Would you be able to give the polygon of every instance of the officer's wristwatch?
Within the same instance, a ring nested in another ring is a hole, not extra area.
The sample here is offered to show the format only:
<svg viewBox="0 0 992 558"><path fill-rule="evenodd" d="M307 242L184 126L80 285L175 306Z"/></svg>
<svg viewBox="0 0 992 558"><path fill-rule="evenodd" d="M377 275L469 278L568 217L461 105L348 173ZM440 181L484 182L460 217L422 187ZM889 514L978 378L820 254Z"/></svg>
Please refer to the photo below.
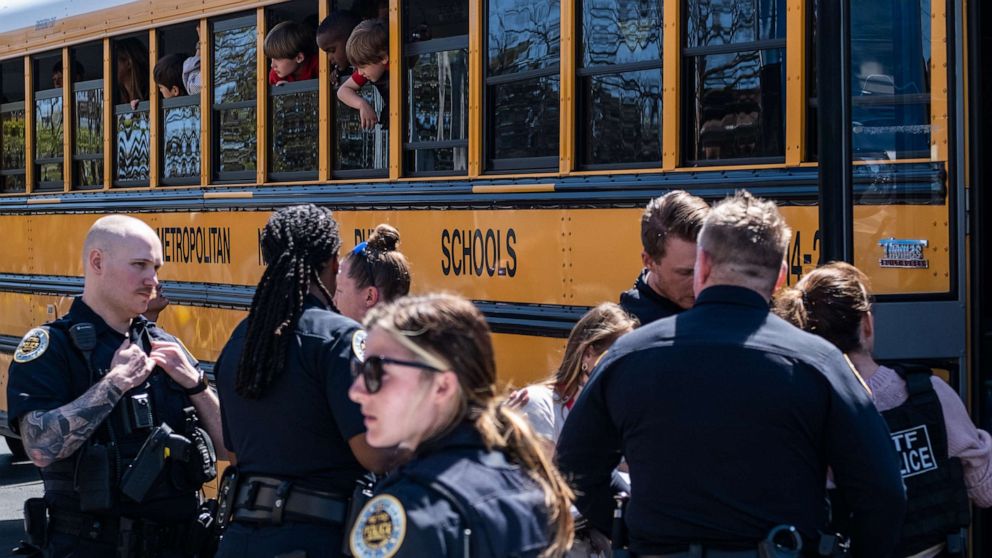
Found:
<svg viewBox="0 0 992 558"><path fill-rule="evenodd" d="M200 375L197 384L193 387L189 388L185 388L186 395L191 396L201 393L209 388L209 381L205 374L202 370L198 370Z"/></svg>

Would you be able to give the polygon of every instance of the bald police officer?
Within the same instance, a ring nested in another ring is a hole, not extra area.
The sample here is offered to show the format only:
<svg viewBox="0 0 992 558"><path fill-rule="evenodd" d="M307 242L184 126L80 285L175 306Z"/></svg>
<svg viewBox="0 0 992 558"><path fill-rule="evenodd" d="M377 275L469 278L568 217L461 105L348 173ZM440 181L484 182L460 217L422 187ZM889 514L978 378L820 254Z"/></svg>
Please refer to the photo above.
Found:
<svg viewBox="0 0 992 558"><path fill-rule="evenodd" d="M44 502L30 502L36 546L44 546L44 556L104 557L109 556L190 556L194 551L184 547L198 506L198 492L213 465L208 456L200 452L206 442L201 425L215 443L221 439L218 402L196 361L175 338L142 317L158 284L157 272L162 263L162 248L156 233L141 220L115 214L97 220L86 235L83 248L84 290L64 318L29 331L15 351L7 390L11 423L18 430L30 459L40 468L45 488ZM157 451L145 452L141 471L128 474L143 445L154 438ZM163 459L165 442L172 443L173 459Z"/></svg>
<svg viewBox="0 0 992 558"><path fill-rule="evenodd" d="M560 468L575 481L578 509L602 530L610 524L610 473L625 456L631 475L632 494L626 519L632 551L641 556L696 556L757 557L759 543L778 525L794 527L803 544L803 555L814 556L828 522L825 497L827 467L831 467L837 487L848 495L854 509L853 556L883 558L894 550L904 512L905 494L885 424L872 405L867 392L837 349L820 338L801 331L769 313L768 300L785 271L783 260L791 233L774 204L742 192L717 204L705 220L699 236L694 281L697 297L693 309L641 328L621 338L605 356L574 407L557 445Z"/></svg>

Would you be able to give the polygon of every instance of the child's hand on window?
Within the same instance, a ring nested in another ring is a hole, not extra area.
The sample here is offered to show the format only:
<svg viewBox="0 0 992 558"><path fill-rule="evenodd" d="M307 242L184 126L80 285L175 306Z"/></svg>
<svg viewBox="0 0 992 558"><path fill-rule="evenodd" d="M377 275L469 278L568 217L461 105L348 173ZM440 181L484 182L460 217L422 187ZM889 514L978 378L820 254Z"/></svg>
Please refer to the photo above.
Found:
<svg viewBox="0 0 992 558"><path fill-rule="evenodd" d="M359 109L361 125L363 129L369 129L373 127L377 124L378 120L377 116L373 108L366 102L362 104Z"/></svg>
<svg viewBox="0 0 992 558"><path fill-rule="evenodd" d="M130 107L131 105L132 110L137 110L140 100L136 99L132 99L130 102Z"/></svg>

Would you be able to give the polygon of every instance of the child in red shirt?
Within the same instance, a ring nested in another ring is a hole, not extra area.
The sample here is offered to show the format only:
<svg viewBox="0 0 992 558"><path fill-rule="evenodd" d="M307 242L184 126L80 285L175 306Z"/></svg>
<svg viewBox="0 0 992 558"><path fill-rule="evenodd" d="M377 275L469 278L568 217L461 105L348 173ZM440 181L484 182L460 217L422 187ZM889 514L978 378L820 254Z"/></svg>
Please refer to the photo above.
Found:
<svg viewBox="0 0 992 558"><path fill-rule="evenodd" d="M267 35L264 42L264 52L271 60L271 68L268 79L269 85L281 85L285 83L314 79L318 78L318 60L314 32L306 26L295 22L288 21L277 24Z"/></svg>

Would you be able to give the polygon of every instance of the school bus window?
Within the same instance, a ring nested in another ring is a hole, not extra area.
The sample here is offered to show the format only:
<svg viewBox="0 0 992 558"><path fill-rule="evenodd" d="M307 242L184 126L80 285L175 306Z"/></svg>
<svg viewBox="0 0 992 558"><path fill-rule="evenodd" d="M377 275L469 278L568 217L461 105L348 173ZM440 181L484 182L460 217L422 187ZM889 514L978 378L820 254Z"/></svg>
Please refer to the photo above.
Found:
<svg viewBox="0 0 992 558"><path fill-rule="evenodd" d="M309 0L298 0L268 7L266 11L268 33L265 40L265 54L270 61L269 82L270 105L269 118L269 176L274 180L308 180L317 178L319 129L316 115L319 111L317 69L319 56L315 38L317 21L316 4Z"/></svg>
<svg viewBox="0 0 992 558"><path fill-rule="evenodd" d="M113 46L114 57L113 62L115 82L115 165L114 186L126 187L147 186L150 173L149 101L149 55L146 35L142 34L115 40Z"/></svg>
<svg viewBox="0 0 992 558"><path fill-rule="evenodd" d="M103 62L103 48L101 42L70 49L70 78L73 90L73 156L74 171L72 188L78 190L101 188L103 183Z"/></svg>
<svg viewBox="0 0 992 558"><path fill-rule="evenodd" d="M254 181L257 164L256 102L256 19L254 14L215 22L213 26L213 121L215 125L214 140L216 163L216 178L221 181Z"/></svg>
<svg viewBox="0 0 992 558"><path fill-rule="evenodd" d="M409 174L419 175L464 173L467 169L468 125L467 103L468 95L468 2L450 2L441 0L415 1L405 0L404 5L404 50L407 74L406 114L407 118L404 141L405 167Z"/></svg>
<svg viewBox="0 0 992 558"><path fill-rule="evenodd" d="M37 191L63 190L63 159L64 155L63 126L62 53L46 55L41 55L33 59L35 128L35 161Z"/></svg>
<svg viewBox="0 0 992 558"><path fill-rule="evenodd" d="M662 102L662 2L658 0L586 0L578 2L579 58L577 66L578 132L580 163L587 168L648 165L661 166Z"/></svg>
<svg viewBox="0 0 992 558"><path fill-rule="evenodd" d="M22 193L26 191L25 168L25 124L26 120L24 98L24 83L23 72L24 64L22 58L0 62L0 193Z"/></svg>
<svg viewBox="0 0 992 558"><path fill-rule="evenodd" d="M487 47L488 58L486 84L487 122L486 132L488 168L493 171L528 170L554 170L558 168L559 122L559 80L560 3L556 0L545 3L534 3L527 0L489 0L487 23Z"/></svg>
<svg viewBox="0 0 992 558"><path fill-rule="evenodd" d="M686 0L686 25L683 73L686 98L686 143L685 156L690 164L731 160L735 162L780 162L784 159L785 62L786 0Z"/></svg>
<svg viewBox="0 0 992 558"><path fill-rule="evenodd" d="M359 111L343 102L335 94L333 140L335 177L382 177L388 175L389 153L389 92L389 73L387 69L375 82L367 82L355 93L369 105L376 116L375 124L363 126ZM388 2L384 0L348 0L332 3L332 9L338 11L347 10L361 21L375 19L381 20L388 31ZM341 87L347 86L349 77L354 77L356 68L351 67L339 70L340 82L333 85L335 92ZM374 41L366 41L370 48ZM338 44L335 48L342 48L345 44Z"/></svg>
<svg viewBox="0 0 992 558"><path fill-rule="evenodd" d="M160 176L162 185L187 185L200 183L200 136L201 132L200 115L200 63L198 22L166 27L158 31L158 60L153 70L157 92L152 93L162 95L161 108Z"/></svg>
<svg viewBox="0 0 992 558"><path fill-rule="evenodd" d="M931 79L929 68L931 60L931 2L927 0L851 0L851 92L852 146L853 156L858 159L889 160L930 157L931 129L930 121ZM809 159L815 159L817 136L813 126L808 132ZM815 74L810 91L809 120L815 122ZM815 65L815 40L808 63L811 73ZM811 12L812 29L815 29L815 10Z"/></svg>

